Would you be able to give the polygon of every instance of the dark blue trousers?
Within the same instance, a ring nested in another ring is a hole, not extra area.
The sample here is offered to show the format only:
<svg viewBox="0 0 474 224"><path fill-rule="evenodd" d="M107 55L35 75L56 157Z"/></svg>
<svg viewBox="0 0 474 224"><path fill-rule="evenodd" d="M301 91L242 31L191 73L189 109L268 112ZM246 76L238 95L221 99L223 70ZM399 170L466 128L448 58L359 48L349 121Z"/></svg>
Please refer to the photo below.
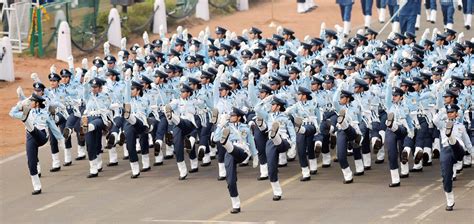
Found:
<svg viewBox="0 0 474 224"><path fill-rule="evenodd" d="M174 152L176 156L176 159L178 163L184 161L184 139L193 132L196 128L191 121L184 119L181 118L179 123L173 127L173 136ZM196 158L196 154L195 150L191 150L189 154L190 159L194 159Z"/></svg>
<svg viewBox="0 0 474 224"><path fill-rule="evenodd" d="M136 141L137 137L139 137L140 145L142 154L148 154L148 134L145 132L146 128L143 124L138 118L136 122L134 125L133 125L126 121L124 123L124 131L127 144L126 143L127 150L129 154L129 161L132 162L137 162L138 160L138 155L136 149ZM141 138L146 135L146 143L144 142L145 138Z"/></svg>
<svg viewBox="0 0 474 224"><path fill-rule="evenodd" d="M347 155L348 143L351 141L355 140L356 134L356 133L354 129L355 128L349 127L345 130L338 130L337 133L337 144L336 148L337 152L337 157L340 165L342 169L349 167L349 164L347 159ZM354 150L354 159L356 159L356 154L358 154L361 159L360 150L357 153L355 148Z"/></svg>
<svg viewBox="0 0 474 224"><path fill-rule="evenodd" d="M401 33L410 32L410 33L414 33L416 32L415 28L416 20L417 15L412 15L408 16L406 15L402 15L404 16L400 16L399 20L400 24L400 29Z"/></svg>
<svg viewBox="0 0 474 224"><path fill-rule="evenodd" d="M445 25L449 23L455 24L454 23L454 10L455 12L454 5L451 3L441 3L441 7L443 15L443 24Z"/></svg>
<svg viewBox="0 0 474 224"><path fill-rule="evenodd" d="M345 5L341 5L340 3L339 7L340 5L340 9L342 20L345 22L350 22L351 20L351 14L352 8L352 4Z"/></svg>
<svg viewBox="0 0 474 224"><path fill-rule="evenodd" d="M96 159L98 154L102 151L102 142L101 144L102 136L102 129L104 128L104 124L101 117L99 116L89 116L88 118L88 122L89 124L93 124L96 128L92 131L88 132L85 134L86 146L88 154L88 158L90 162Z"/></svg>
<svg viewBox="0 0 474 224"><path fill-rule="evenodd" d="M268 136L266 132L262 131L258 128L255 128L254 131L254 136L256 148L258 152L259 163L262 165L267 163L266 146L266 144L268 140Z"/></svg>
<svg viewBox="0 0 474 224"><path fill-rule="evenodd" d="M269 177L270 182L274 182L278 181L278 167L279 153L283 153L287 151L290 147L290 146L287 140L282 139L282 143L281 144L276 146L270 138L268 141L267 139L265 150L266 148L266 154L268 167Z"/></svg>
<svg viewBox="0 0 474 224"><path fill-rule="evenodd" d="M74 116L73 112L71 113L68 114L70 114L66 122L66 127L71 129L75 131L77 139L77 142L79 146L85 146L85 142L83 139L81 142L80 133L80 117ZM68 141L66 141L66 148L72 148L67 146L68 142ZM69 137L69 142L70 142L70 138ZM69 112L69 110L67 111Z"/></svg>
<svg viewBox="0 0 474 224"><path fill-rule="evenodd" d="M296 138L296 148L298 153L300 166L303 167L308 167L308 159L315 159L314 144L313 138L316 131L314 125L304 125L305 130L304 134L297 133Z"/></svg>
<svg viewBox="0 0 474 224"><path fill-rule="evenodd" d="M58 142L55 136L51 134L49 137L50 141L50 145L52 154L55 154L59 152L58 143ZM58 122L56 124L59 128L61 132L64 130L66 123L66 119L60 114L56 114L56 116L59 116ZM65 146L68 148L72 148L70 139L69 138L69 147ZM49 133L52 133L50 129L49 128Z"/></svg>
<svg viewBox="0 0 474 224"><path fill-rule="evenodd" d="M415 135L415 147L419 147L423 148L425 147L432 148L433 138L432 139L433 134L432 133L432 129L430 129L426 119L423 117L418 117L418 120L420 125L420 129L417 129Z"/></svg>
<svg viewBox="0 0 474 224"><path fill-rule="evenodd" d="M224 161L226 170L226 178L227 186L229 193L231 197L236 197L240 194L238 194L237 183L237 164L242 163L249 155L242 149L238 147L234 146L233 150L230 154L226 152Z"/></svg>
<svg viewBox="0 0 474 224"><path fill-rule="evenodd" d="M390 129L387 128L387 129L385 133L385 145L388 151L389 166L391 170L394 169L398 169L399 165L398 160L401 150L403 150L404 146L403 145L404 140L406 137L407 133L406 128L400 126L396 132L394 132Z"/></svg>
<svg viewBox="0 0 474 224"><path fill-rule="evenodd" d="M440 153L441 173L443 180L443 185L444 191L449 193L452 192L452 186L453 180L452 182L453 172L453 165L458 161L463 159L464 154L464 150L458 143L455 144L447 147L443 147Z"/></svg>
<svg viewBox="0 0 474 224"><path fill-rule="evenodd" d="M322 121L320 125L320 133L317 134L314 138L315 141L321 141L322 143L322 148L321 152L324 153L329 153L330 149L329 142L330 144L330 134L327 135L322 133L330 132L329 131L331 126L327 124L326 120L329 120L331 125L335 128L336 127L337 119L337 114L333 111L329 112L324 112Z"/></svg>
<svg viewBox="0 0 474 224"><path fill-rule="evenodd" d="M376 0L376 6L378 9L382 9L386 7L387 5L387 0Z"/></svg>
<svg viewBox="0 0 474 224"><path fill-rule="evenodd" d="M361 0L362 10L363 15L366 16L372 16L372 12L373 0Z"/></svg>
<svg viewBox="0 0 474 224"><path fill-rule="evenodd" d="M38 148L43 145L48 141L47 135L45 130L41 130L41 131L35 128L32 132L26 132L26 149L27 161L30 174L30 175L34 175L38 174L37 166L38 160Z"/></svg>

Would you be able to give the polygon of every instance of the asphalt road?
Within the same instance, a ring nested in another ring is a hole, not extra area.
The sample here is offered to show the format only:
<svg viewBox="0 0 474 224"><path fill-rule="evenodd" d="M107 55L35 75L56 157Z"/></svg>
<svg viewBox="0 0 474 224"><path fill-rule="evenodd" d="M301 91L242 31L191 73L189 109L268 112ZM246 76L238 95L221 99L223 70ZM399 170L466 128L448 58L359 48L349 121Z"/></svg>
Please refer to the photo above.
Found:
<svg viewBox="0 0 474 224"><path fill-rule="evenodd" d="M188 175L188 180L178 182L178 170L174 160L166 160L163 166L153 167L150 172L144 173L137 179L130 179L130 167L128 161L120 161L117 167L105 167L98 178L87 179L88 169L88 161L74 161L71 167L63 167L59 173L49 173L51 158L49 147L40 148L40 159L42 166L42 178L43 194L36 196L31 196L32 187L27 168L24 152L10 157L0 158L0 223L11 223L474 223L474 168L465 169L454 183L454 191L456 199L455 211L445 212L445 198L442 186L438 159L434 161L433 166L424 168L423 173L412 173L408 179L402 179L400 188L389 188L390 176L387 162L380 165L375 164L362 177L354 177L354 183L348 185L342 184L343 177L338 164L334 164L329 168L320 168L318 173L310 182L299 182L300 170L297 162L290 162L288 167L280 168L280 180L283 190L283 200L276 202L272 201L272 193L269 181L257 181L258 169L247 167L238 168L239 176L238 186L242 203L242 213L235 215L229 213L231 206L225 181L217 182L217 161L213 161L210 167L200 167L198 173ZM457 14L455 28L466 33L469 38L473 36L472 32L466 32L462 27L461 16ZM424 24L418 33L419 37L426 26L433 28L432 24ZM442 21L439 12L437 21ZM381 24L375 24L375 28L380 28ZM103 160L107 161L106 153Z"/></svg>

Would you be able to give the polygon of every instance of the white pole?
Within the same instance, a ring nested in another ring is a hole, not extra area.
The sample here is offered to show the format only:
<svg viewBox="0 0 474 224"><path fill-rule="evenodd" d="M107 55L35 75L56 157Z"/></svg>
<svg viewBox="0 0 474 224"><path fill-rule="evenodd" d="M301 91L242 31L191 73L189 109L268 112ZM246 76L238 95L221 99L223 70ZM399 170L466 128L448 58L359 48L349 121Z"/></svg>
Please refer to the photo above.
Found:
<svg viewBox="0 0 474 224"><path fill-rule="evenodd" d="M67 59L71 54L72 56L71 37L70 28L67 22L66 21L62 21L59 26L58 32L57 47L57 54L56 59L59 60L66 62L68 61Z"/></svg>
<svg viewBox="0 0 474 224"><path fill-rule="evenodd" d="M239 11L245 11L249 10L249 5L248 0L238 0L237 3L237 7Z"/></svg>
<svg viewBox="0 0 474 224"><path fill-rule="evenodd" d="M109 13L108 19L109 27L107 35L109 43L112 45L120 48L121 41L122 37L121 31L120 16L118 11L116 8L112 8Z"/></svg>
<svg viewBox="0 0 474 224"><path fill-rule="evenodd" d="M3 37L0 42L0 80L4 80L6 81L13 82L15 79L14 72L13 55L11 43L9 38L7 37Z"/></svg>
<svg viewBox="0 0 474 224"><path fill-rule="evenodd" d="M210 18L209 13L209 5L208 0L199 0L196 6L196 12L195 16L198 18L202 19L205 21L209 21Z"/></svg>
<svg viewBox="0 0 474 224"><path fill-rule="evenodd" d="M154 8L156 11L154 15L153 26L153 33L158 34L156 33L160 33L160 26L161 26L163 30L162 31L163 33L167 33L167 23L166 6L164 0L155 0L154 7Z"/></svg>

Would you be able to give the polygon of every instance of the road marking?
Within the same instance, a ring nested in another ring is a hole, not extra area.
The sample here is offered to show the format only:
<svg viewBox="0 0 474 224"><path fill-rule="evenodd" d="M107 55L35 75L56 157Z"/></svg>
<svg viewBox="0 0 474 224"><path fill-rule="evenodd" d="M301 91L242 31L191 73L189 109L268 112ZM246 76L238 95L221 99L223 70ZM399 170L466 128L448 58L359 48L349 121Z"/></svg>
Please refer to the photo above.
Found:
<svg viewBox="0 0 474 224"><path fill-rule="evenodd" d="M43 211L55 206L71 199L75 197L73 196L69 196L62 198L56 201L44 206L40 208L36 209L36 211Z"/></svg>
<svg viewBox="0 0 474 224"><path fill-rule="evenodd" d="M252 203L266 195L273 192L272 188L267 189L267 190L255 195L241 203L241 207L244 207ZM282 188L292 182L300 178L301 176L301 174L297 174L284 181L280 184ZM210 220L217 220L221 219L229 214L229 213L228 209L227 211L224 211L217 215L209 219ZM323 164L319 164L317 168L321 168Z"/></svg>
<svg viewBox="0 0 474 224"><path fill-rule="evenodd" d="M466 184L465 187L469 188L473 188L474 186L474 180L472 180Z"/></svg>
<svg viewBox="0 0 474 224"><path fill-rule="evenodd" d="M0 161L0 165L4 164L5 163L16 159L25 155L26 155L26 151L19 153L14 155L1 160Z"/></svg>
<svg viewBox="0 0 474 224"><path fill-rule="evenodd" d="M400 203L392 208L388 209L388 210L390 214L382 216L381 218L384 219L390 219L395 218L406 212L409 209L413 207L422 202L424 198L433 193L436 188L434 183L421 188L417 193L416 193L412 195L406 200ZM430 191L428 190L433 189Z"/></svg>
<svg viewBox="0 0 474 224"><path fill-rule="evenodd" d="M421 221L423 220L432 213L436 211L438 209L444 205L444 202L443 204L437 205L434 206L430 208L415 218L416 220Z"/></svg>
<svg viewBox="0 0 474 224"><path fill-rule="evenodd" d="M128 170L115 176L108 179L109 180L114 181L112 180L116 180L130 173L132 171Z"/></svg>
<svg viewBox="0 0 474 224"><path fill-rule="evenodd" d="M141 220L141 221L145 222L149 222L168 223L220 223L225 224L229 223L236 224L273 224L277 222L273 221L257 222L233 221L229 221L209 220L173 220L159 219L154 219L146 218Z"/></svg>

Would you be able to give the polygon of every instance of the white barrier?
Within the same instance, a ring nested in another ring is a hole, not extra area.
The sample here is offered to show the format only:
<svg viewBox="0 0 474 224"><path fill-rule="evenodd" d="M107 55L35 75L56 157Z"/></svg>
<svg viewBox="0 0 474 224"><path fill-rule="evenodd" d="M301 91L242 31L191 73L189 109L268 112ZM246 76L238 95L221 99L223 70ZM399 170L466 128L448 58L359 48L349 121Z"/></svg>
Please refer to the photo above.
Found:
<svg viewBox="0 0 474 224"><path fill-rule="evenodd" d="M112 8L109 13L108 19L109 27L107 35L108 40L111 45L115 46L120 48L121 38L122 40L120 16L118 11L116 8Z"/></svg>
<svg viewBox="0 0 474 224"><path fill-rule="evenodd" d="M238 0L237 3L237 9L240 11L245 11L249 10L249 5L248 0Z"/></svg>
<svg viewBox="0 0 474 224"><path fill-rule="evenodd" d="M196 18L199 18L204 20L205 21L209 21L210 18L209 13L209 4L208 0L199 0L196 6L196 15L195 13Z"/></svg>
<svg viewBox="0 0 474 224"><path fill-rule="evenodd" d="M9 38L7 37L3 37L0 42L0 80L3 80L7 81L12 82L15 80L13 63L13 57L12 46Z"/></svg>
<svg viewBox="0 0 474 224"><path fill-rule="evenodd" d="M158 34L156 33L160 33L160 26L163 27L163 31L162 29L163 34L167 33L167 23L166 6L164 0L155 0L154 7L154 8L156 11L154 15L153 26L153 33Z"/></svg>
<svg viewBox="0 0 474 224"><path fill-rule="evenodd" d="M61 61L68 62L67 58L71 55L72 55L71 36L70 28L67 22L66 21L62 21L59 26L58 32L57 47L57 54L56 59Z"/></svg>

